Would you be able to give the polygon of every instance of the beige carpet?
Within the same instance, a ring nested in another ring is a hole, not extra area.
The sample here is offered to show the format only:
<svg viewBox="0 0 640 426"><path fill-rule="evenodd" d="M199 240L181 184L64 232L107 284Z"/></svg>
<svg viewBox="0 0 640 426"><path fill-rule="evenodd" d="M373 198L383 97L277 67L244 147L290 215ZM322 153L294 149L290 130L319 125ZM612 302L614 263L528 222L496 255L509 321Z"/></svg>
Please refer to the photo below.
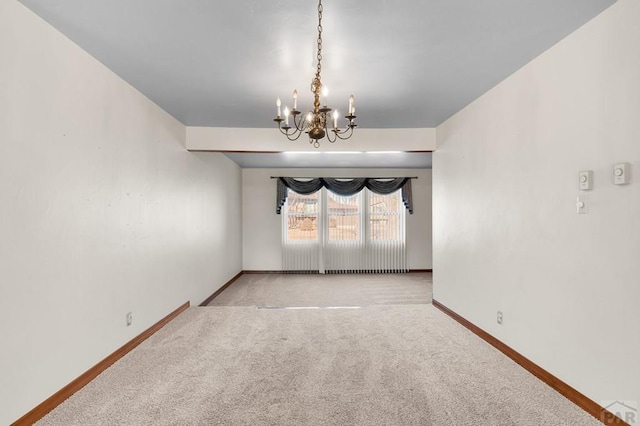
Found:
<svg viewBox="0 0 640 426"><path fill-rule="evenodd" d="M365 306L387 304L403 305L408 304L421 304L432 303L432 273L409 273L407 274L361 274L355 275L321 274L246 274L241 277L211 302L208 306L250 306L273 307L298 306Z"/></svg>
<svg viewBox="0 0 640 426"><path fill-rule="evenodd" d="M599 425L597 421L429 304L417 305L377 305L359 309L282 310L251 307L202 307L189 309L44 418L40 425L443 425Z"/></svg>

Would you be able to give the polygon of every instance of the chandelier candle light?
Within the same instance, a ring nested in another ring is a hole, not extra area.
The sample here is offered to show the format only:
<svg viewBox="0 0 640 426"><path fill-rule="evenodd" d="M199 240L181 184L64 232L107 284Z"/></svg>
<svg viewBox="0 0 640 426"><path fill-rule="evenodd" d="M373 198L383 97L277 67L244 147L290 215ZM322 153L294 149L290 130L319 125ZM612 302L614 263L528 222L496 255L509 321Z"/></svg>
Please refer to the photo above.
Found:
<svg viewBox="0 0 640 426"><path fill-rule="evenodd" d="M335 109L331 115L332 109L327 106L327 99L328 91L321 81L322 37L322 15L323 9L322 0L319 0L318 9L317 65L317 71L311 83L311 91L314 96L313 109L308 112L303 119L301 111L297 110L297 90L293 90L293 106L291 110L285 106L283 119L280 98L276 100L277 115L274 120L278 125L279 130L290 140L297 140L303 132L308 134L310 143L317 149L320 145L320 140L326 136L329 142L333 143L338 139L344 140L350 138L356 125L354 121L356 117L353 94L349 98L348 114L344 117L349 121L343 130L338 127L339 112ZM332 129L327 129L328 117L332 117ZM319 98L322 94L322 106ZM290 125L290 115L292 122L293 126Z"/></svg>

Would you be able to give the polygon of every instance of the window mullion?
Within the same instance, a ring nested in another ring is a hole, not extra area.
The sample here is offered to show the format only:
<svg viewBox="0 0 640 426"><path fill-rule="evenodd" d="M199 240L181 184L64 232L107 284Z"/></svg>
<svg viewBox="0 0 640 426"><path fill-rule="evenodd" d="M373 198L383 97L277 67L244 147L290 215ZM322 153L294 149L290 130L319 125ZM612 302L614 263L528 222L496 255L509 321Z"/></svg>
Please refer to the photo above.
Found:
<svg viewBox="0 0 640 426"><path fill-rule="evenodd" d="M318 212L318 251L319 273L324 274L326 262L325 257L325 248L327 244L328 234L328 211L327 192L326 188L322 187L319 192L318 203L319 201Z"/></svg>
<svg viewBox="0 0 640 426"><path fill-rule="evenodd" d="M363 242L366 248L370 242L370 234L371 230L370 219L370 191L366 188L362 190L364 191L363 204L361 214L361 219L364 225L363 238Z"/></svg>

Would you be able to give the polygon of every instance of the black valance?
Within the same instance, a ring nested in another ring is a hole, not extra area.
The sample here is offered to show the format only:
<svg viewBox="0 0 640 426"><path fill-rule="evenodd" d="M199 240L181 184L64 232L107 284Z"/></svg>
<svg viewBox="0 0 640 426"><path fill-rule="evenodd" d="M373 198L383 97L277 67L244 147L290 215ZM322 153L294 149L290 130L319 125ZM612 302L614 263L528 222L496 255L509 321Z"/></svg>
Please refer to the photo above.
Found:
<svg viewBox="0 0 640 426"><path fill-rule="evenodd" d="M277 192L276 213L281 214L281 208L286 201L288 188L303 195L308 195L316 192L323 187L336 194L342 196L349 196L357 194L365 187L375 193L383 195L390 194L402 188L402 200L409 213L413 214L411 183L411 178L407 177L391 178L353 178L349 179L331 178L317 178L301 180L290 177L277 177Z"/></svg>

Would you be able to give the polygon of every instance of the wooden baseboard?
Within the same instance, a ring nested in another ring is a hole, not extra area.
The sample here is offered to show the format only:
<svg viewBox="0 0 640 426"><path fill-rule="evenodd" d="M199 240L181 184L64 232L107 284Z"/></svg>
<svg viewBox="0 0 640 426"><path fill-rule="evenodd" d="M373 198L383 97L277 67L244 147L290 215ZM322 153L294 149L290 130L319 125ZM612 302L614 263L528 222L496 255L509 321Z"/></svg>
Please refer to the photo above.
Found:
<svg viewBox="0 0 640 426"><path fill-rule="evenodd" d="M31 425L40 419L87 384L105 370L172 320L185 310L190 306L190 302L186 302L175 310L127 343L121 347L50 397L34 408L12 424L12 426L16 426Z"/></svg>
<svg viewBox="0 0 640 426"><path fill-rule="evenodd" d="M411 269L407 272L410 273L432 273L433 271L433 269Z"/></svg>
<svg viewBox="0 0 640 426"><path fill-rule="evenodd" d="M226 283L222 286L206 299L199 305L201 307L206 306L214 299L233 283L242 275L248 272L242 271L241 271L237 274Z"/></svg>
<svg viewBox="0 0 640 426"><path fill-rule="evenodd" d="M609 425L630 425L589 398L513 349L488 333L440 303L434 299L432 303L437 308L455 320L475 334L493 346L535 376L604 424Z"/></svg>

